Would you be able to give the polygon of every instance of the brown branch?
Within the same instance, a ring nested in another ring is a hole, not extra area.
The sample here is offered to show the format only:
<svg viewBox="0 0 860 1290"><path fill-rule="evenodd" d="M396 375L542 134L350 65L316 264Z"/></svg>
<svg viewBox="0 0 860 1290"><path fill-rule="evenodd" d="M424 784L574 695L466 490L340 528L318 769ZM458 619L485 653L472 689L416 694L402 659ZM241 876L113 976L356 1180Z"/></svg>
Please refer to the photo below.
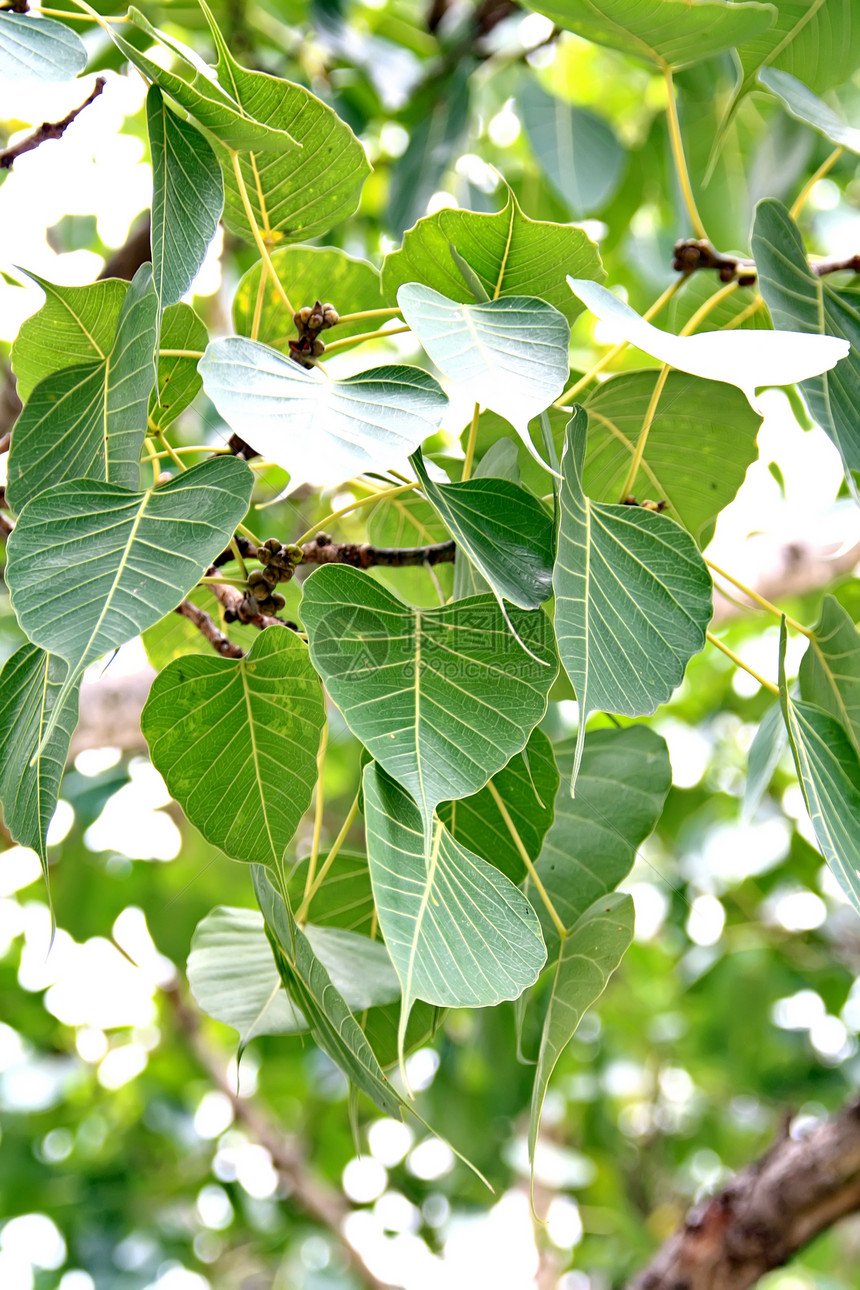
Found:
<svg viewBox="0 0 860 1290"><path fill-rule="evenodd" d="M680 1229L661 1248L650 1266L631 1282L628 1290L746 1290L768 1271L781 1266L812 1239L841 1218L860 1209L860 1101L855 1101L836 1115L820 1122L799 1137L782 1136L761 1159L742 1170L722 1191L692 1207Z"/></svg>
<svg viewBox="0 0 860 1290"><path fill-rule="evenodd" d="M302 563L320 564L335 563L345 563L357 568L367 569L374 566L395 567L408 567L453 562L455 557L455 544L453 540L421 547L409 548L384 548L367 544L335 543L327 534L321 533L314 539L302 546Z"/></svg>
<svg viewBox="0 0 860 1290"><path fill-rule="evenodd" d="M26 138L19 143L0 152L0 169L10 169L20 156L39 147L44 142L61 138L65 131L85 108L89 106L102 92L105 86L105 79L99 75L91 93L81 105L67 114L62 120L55 122L44 122Z"/></svg>
<svg viewBox="0 0 860 1290"><path fill-rule="evenodd" d="M175 609L176 613L188 619L203 635L222 657L238 659L244 657L245 652L241 647L234 643L220 630L215 622L208 613L187 600L183 600Z"/></svg>
<svg viewBox="0 0 860 1290"><path fill-rule="evenodd" d="M701 270L716 270L721 281L728 283L736 280L740 286L753 286L757 280L756 264L751 260L717 251L706 239L684 239L675 244L673 267L676 271L688 274ZM843 258L827 258L811 262L809 268L815 275L821 277L835 272L846 271L860 273L860 254Z"/></svg>
<svg viewBox="0 0 860 1290"><path fill-rule="evenodd" d="M98 276L98 280L118 278L130 281L142 264L151 260L150 232L150 215L148 211L143 221L130 232L125 243L109 257Z"/></svg>

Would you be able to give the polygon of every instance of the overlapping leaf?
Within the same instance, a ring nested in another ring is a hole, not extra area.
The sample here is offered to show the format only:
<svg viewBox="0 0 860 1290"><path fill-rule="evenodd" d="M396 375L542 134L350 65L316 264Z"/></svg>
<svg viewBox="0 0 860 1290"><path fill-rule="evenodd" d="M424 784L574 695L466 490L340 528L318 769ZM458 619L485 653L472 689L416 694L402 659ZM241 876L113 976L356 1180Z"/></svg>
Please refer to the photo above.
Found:
<svg viewBox="0 0 860 1290"><path fill-rule="evenodd" d="M27 275L41 287L46 297L43 306L23 322L12 347L12 362L19 396L25 404L35 387L44 377L65 367L79 366L105 360L113 346L116 330L128 284L114 278L81 286L57 285L29 271Z"/></svg>
<svg viewBox="0 0 860 1290"><path fill-rule="evenodd" d="M799 678L802 697L831 715L841 725L856 749L860 752L860 636L851 617L832 595L824 595L820 618L800 665Z"/></svg>
<svg viewBox="0 0 860 1290"><path fill-rule="evenodd" d="M290 491L302 484L334 485L360 471L386 469L401 462L427 437L438 428L448 402L437 382L427 372L408 366L377 367L345 380L333 380L317 368L308 370L271 348L245 338L233 337L211 342L199 366L206 392L227 424L257 451L290 472Z"/></svg>
<svg viewBox="0 0 860 1290"><path fill-rule="evenodd" d="M860 129L850 125L806 86L801 80L787 72L768 67L758 75L759 82L780 98L790 114L823 134L831 141L856 153L860 153Z"/></svg>
<svg viewBox="0 0 860 1290"><path fill-rule="evenodd" d="M223 207L224 195L221 171L211 146L195 127L172 112L166 105L158 85L151 85L147 95L147 120L153 171L151 238L154 282L162 308L178 302L194 280L217 228Z"/></svg>
<svg viewBox="0 0 860 1290"><path fill-rule="evenodd" d="M310 803L317 776L316 758L325 717L325 706L318 677L311 666L305 644L287 628L270 628L262 633L244 659L222 659L210 653L187 655L169 664L155 679L140 721L155 766L163 776L171 794L206 839L236 859L280 867L285 849Z"/></svg>
<svg viewBox="0 0 860 1290"><path fill-rule="evenodd" d="M773 68L799 77L817 93L842 84L852 76L860 59L860 25L852 0L778 0L773 24L739 44L738 54L742 69L742 80L736 95L736 100L753 87L760 68Z"/></svg>
<svg viewBox="0 0 860 1290"><path fill-rule="evenodd" d="M32 79L53 82L62 82L74 79L87 65L87 50L77 34L64 24L30 13L0 12L0 77L11 80Z"/></svg>
<svg viewBox="0 0 860 1290"><path fill-rule="evenodd" d="M203 385L195 357L170 355L159 357L157 386L150 398L148 417L150 428L164 430L188 407ZM189 305L181 303L167 307L161 316L160 350L187 351L192 354L203 351L208 341L208 333L205 325Z"/></svg>
<svg viewBox="0 0 860 1290"><path fill-rule="evenodd" d="M305 583L302 616L308 633L311 657L351 729L385 770L414 796L428 836L437 804L474 794L524 746L544 712L556 669L549 622L541 611L509 611L515 630L535 657L529 656L512 634L493 596L480 596L432 610L415 610L353 568L332 565L320 568Z"/></svg>
<svg viewBox="0 0 860 1290"><path fill-rule="evenodd" d="M507 436L492 444L482 456L472 473L472 479L491 478L506 480L515 485L520 486L519 447L511 437ZM459 600L491 591L491 587L466 554L465 550L461 547L454 565L452 600ZM534 464L532 457L528 460Z"/></svg>
<svg viewBox="0 0 860 1290"><path fill-rule="evenodd" d="M681 681L689 659L702 649L711 612L711 579L692 538L671 519L637 507L594 503L584 493L581 480L586 443L587 414L578 408L571 420L563 459L557 558L553 581L556 595L556 630L560 658L575 689L579 704L580 722L572 784L576 782L588 715L597 709L637 716L653 713Z"/></svg>
<svg viewBox="0 0 860 1290"><path fill-rule="evenodd" d="M518 101L518 106L533 153L550 183L563 199L576 220L598 212L612 199L621 181L626 163L626 154L609 123L591 111L574 107L555 96L546 93L536 81L530 79ZM565 263L565 271L570 272L570 265Z"/></svg>
<svg viewBox="0 0 860 1290"><path fill-rule="evenodd" d="M779 701L775 701L764 714L749 749L747 776L742 807L742 818L746 823L754 816L769 786L787 744L787 732Z"/></svg>

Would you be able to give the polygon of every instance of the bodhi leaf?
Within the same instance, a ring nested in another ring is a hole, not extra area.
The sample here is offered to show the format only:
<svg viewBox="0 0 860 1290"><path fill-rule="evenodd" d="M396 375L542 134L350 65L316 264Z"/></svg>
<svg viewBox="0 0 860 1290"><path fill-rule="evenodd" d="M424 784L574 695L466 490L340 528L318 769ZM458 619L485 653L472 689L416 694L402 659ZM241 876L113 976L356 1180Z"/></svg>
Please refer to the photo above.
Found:
<svg viewBox="0 0 860 1290"><path fill-rule="evenodd" d="M483 455L472 473L471 478L494 478L508 481L518 486L520 482L519 459L519 446L515 440L507 436L494 442ZM490 586L466 554L462 546L454 565L453 591L450 599L459 600L490 591ZM530 456L529 461L535 464Z"/></svg>
<svg viewBox="0 0 860 1290"><path fill-rule="evenodd" d="M220 167L211 146L193 125L177 116L165 104L158 85L151 85L146 99L147 121L153 172L151 239L154 281L162 308L178 302L191 285L201 265L217 228L223 207L224 193Z"/></svg>
<svg viewBox="0 0 860 1290"><path fill-rule="evenodd" d="M518 884L526 877L526 867L514 833L532 862L537 860L546 833L553 821L559 777L551 743L540 729L535 729L522 753L517 754L476 795L440 805L437 815L455 840L499 869L514 883Z"/></svg>
<svg viewBox="0 0 860 1290"><path fill-rule="evenodd" d="M797 773L806 805L821 851L845 894L856 911L860 911L860 758L842 725L816 704L794 701L788 693L785 675L786 626L783 618L781 630L779 690L782 709Z"/></svg>
<svg viewBox="0 0 860 1290"><path fill-rule="evenodd" d="M513 626L532 654L527 653L510 631L495 598L484 595L431 610L412 609L386 589L350 567L329 565L316 570L305 583L302 609L312 660L352 731L387 772L406 788L418 804L428 840L437 803L472 795L525 746L533 728L543 716L556 669L549 621L541 611L510 610Z"/></svg>
<svg viewBox="0 0 860 1290"><path fill-rule="evenodd" d="M499 871L459 844L439 821L434 822L431 849L425 852L423 820L411 797L374 762L365 767L363 779L368 856L375 903L383 936L403 989L399 1040L401 1051L411 1008L416 999L442 1006L483 1007L515 998L536 981L547 956L537 917L523 894Z"/></svg>
<svg viewBox="0 0 860 1290"><path fill-rule="evenodd" d="M109 279L82 286L57 285L29 271L26 275L34 280L46 295L45 302L39 310L24 321L12 346L12 365L16 378L19 397L25 404L36 386L44 377L65 367L77 366L106 360L114 342L116 330L128 284L116 279Z"/></svg>
<svg viewBox="0 0 860 1290"><path fill-rule="evenodd" d="M72 80L85 69L87 62L87 50L77 34L64 24L34 15L7 11L0 13L0 79L16 80L35 79L40 81L61 82Z"/></svg>
<svg viewBox="0 0 860 1290"><path fill-rule="evenodd" d="M530 79L517 102L533 154L553 187L563 199L576 220L598 212L611 200L622 179L627 155L608 122L591 111L574 107L555 96L546 93L536 81Z"/></svg>
<svg viewBox="0 0 860 1290"><path fill-rule="evenodd" d="M16 616L28 638L70 665L42 742L49 737L64 702L88 664L159 620L193 588L200 576L225 546L247 511L253 479L246 464L233 457L216 457L203 462L158 488L139 493L106 482L74 480L62 483L37 496L25 507L8 542L6 578Z"/></svg>
<svg viewBox="0 0 860 1290"><path fill-rule="evenodd" d="M584 230L567 225L536 221L524 215L510 190L503 210L492 215L446 208L422 219L404 235L402 246L386 256L381 279L386 298L394 301L399 287L410 282L421 283L462 304L478 300L449 252L452 245L477 276L489 297L524 296L538 297L556 308L571 322L583 311L579 301L566 290L565 274L575 269L578 276L602 281L605 276L597 249Z"/></svg>
<svg viewBox="0 0 860 1290"><path fill-rule="evenodd" d="M411 459L426 496L433 504L452 535L486 581L500 602L505 599L523 609L537 609L552 593L553 525L548 512L534 496L510 481L498 478L474 478L464 482L442 485L435 483L427 474L419 448Z"/></svg>
<svg viewBox="0 0 860 1290"><path fill-rule="evenodd" d="M687 0L638 0L634 5L628 0L529 0L529 7L547 16L558 26L595 43L605 45L649 62L662 69L677 68L709 58L756 35L771 26L776 15L775 6L755 3L726 3L722 0L698 0L693 5Z"/></svg>
<svg viewBox="0 0 860 1290"><path fill-rule="evenodd" d="M124 297L112 348L103 361L65 369L44 378L34 390L13 431L7 490L10 502L19 512L33 496L68 479L99 479L133 490L140 486L139 459L146 429L148 401L155 381L155 352L158 300L152 281L151 264L141 266Z"/></svg>
<svg viewBox="0 0 860 1290"><path fill-rule="evenodd" d="M641 508L592 502L584 493L581 480L586 443L587 413L578 408L570 420L562 465L558 550L553 582L556 595L555 616L559 655L579 699L579 726L571 789L575 785L588 717L596 709L631 716L648 715L669 698L682 679L689 659L703 648L711 610L711 578L693 539L670 518Z"/></svg>
<svg viewBox="0 0 860 1290"><path fill-rule="evenodd" d="M4 750L0 762L0 798L6 830L15 841L36 851L39 856L46 882L48 878L47 831L57 803L60 784L78 714L78 686L73 687L64 700L51 737L37 757L47 725L52 718L68 669L62 659L28 643L19 648L6 662L0 674L0 746Z"/></svg>
<svg viewBox="0 0 860 1290"><path fill-rule="evenodd" d="M459 384L470 400L496 411L510 422L536 457L528 431L528 422L561 395L569 374L569 325L561 312L537 298L509 296L478 304L459 304L420 284L405 284L396 295L405 319L432 360L445 375Z"/></svg>
<svg viewBox="0 0 860 1290"><path fill-rule="evenodd" d="M670 366L704 379L722 381L735 385L745 393L752 407L756 408L755 391L758 386L789 385L832 369L848 352L848 343L830 336L806 336L801 340L791 331L742 330L714 331L687 336L676 336L655 327L603 286L593 282L568 278L571 289L587 307L619 337Z"/></svg>
<svg viewBox="0 0 860 1290"><path fill-rule="evenodd" d="M749 749L747 776L742 807L742 821L747 824L754 816L769 786L786 746L787 734L779 701L775 701L764 714Z"/></svg>
<svg viewBox="0 0 860 1290"><path fill-rule="evenodd" d="M290 472L289 492L302 484L335 485L361 471L386 469L402 461L440 425L448 400L436 381L421 369L400 365L372 369L343 380L332 379L318 368L307 369L269 347L248 339L234 337L212 341L199 365L206 393L228 425L258 452Z"/></svg>
<svg viewBox="0 0 860 1290"><path fill-rule="evenodd" d="M824 135L832 142L860 154L860 129L851 126L815 94L801 81L787 72L772 68L767 68L759 74L758 81L781 99L790 115L807 124Z"/></svg>
<svg viewBox="0 0 860 1290"><path fill-rule="evenodd" d="M741 43L738 54L742 70L742 79L732 104L732 111L743 94L754 87L757 73L763 68L773 68L798 76L818 94L850 80L860 58L860 26L852 0L778 0L774 24Z"/></svg>
<svg viewBox="0 0 860 1290"><path fill-rule="evenodd" d="M840 723L856 749L860 752L860 636L851 617L833 596L825 595L822 602L821 615L799 669L800 688L803 699L818 706Z"/></svg>
<svg viewBox="0 0 860 1290"><path fill-rule="evenodd" d="M860 294L856 290L835 288L826 277L819 277L810 270L798 229L785 208L777 201L767 200L758 204L752 237L752 249L758 272L760 289L775 323L802 335L797 344L829 343L841 345L850 357L832 371L795 373L813 416L836 445L842 457L846 471L860 470L860 423L855 412L860 404Z"/></svg>
<svg viewBox="0 0 860 1290"><path fill-rule="evenodd" d="M671 515L690 531L702 548L710 541L717 516L735 496L757 451L756 436L762 420L739 391L723 382L706 382L682 372L669 372L650 428L641 464L630 491L637 500L666 500ZM652 370L617 374L597 386L584 402L590 422L583 483L591 497L619 501L659 374Z"/></svg>
<svg viewBox="0 0 860 1290"><path fill-rule="evenodd" d="M188 407L202 387L202 379L198 371L198 361L194 357L180 356L159 356L157 386L150 398L148 418L151 429L164 430ZM205 325L188 304L181 303L167 307L161 317L160 349L202 352L208 343L208 333Z"/></svg>
<svg viewBox="0 0 860 1290"><path fill-rule="evenodd" d="M303 642L290 629L274 627L261 633L246 656L238 660L219 658L210 653L187 655L169 664L155 679L140 721L153 763L164 778L170 793L206 839L235 859L280 868L286 848L310 803L317 778L317 756L325 715L322 691Z"/></svg>

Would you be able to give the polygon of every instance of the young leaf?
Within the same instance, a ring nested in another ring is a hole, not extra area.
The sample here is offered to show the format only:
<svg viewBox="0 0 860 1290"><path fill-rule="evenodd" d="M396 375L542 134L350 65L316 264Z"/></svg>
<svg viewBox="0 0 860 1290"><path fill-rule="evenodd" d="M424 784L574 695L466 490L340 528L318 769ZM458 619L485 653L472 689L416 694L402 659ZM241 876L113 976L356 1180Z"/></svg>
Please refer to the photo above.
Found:
<svg viewBox="0 0 860 1290"><path fill-rule="evenodd" d="M39 16L8 11L0 13L0 79L19 80L35 79L40 81L61 82L72 80L85 69L87 62L87 50L77 34L64 24Z"/></svg>
<svg viewBox="0 0 860 1290"><path fill-rule="evenodd" d="M758 204L752 237L752 248L759 275L759 287L775 323L802 334L799 344L828 342L842 346L850 357L831 372L798 371L796 375L813 416L836 445L842 457L846 471L860 470L860 423L855 412L860 402L860 295L856 290L835 288L826 277L819 277L810 270L798 229L783 205L768 199Z"/></svg>
<svg viewBox="0 0 860 1290"><path fill-rule="evenodd" d="M405 284L396 295L405 319L432 360L444 374L457 383L469 400L495 410L510 422L537 457L528 433L528 422L562 394L569 374L569 325L557 309L536 298L509 296L481 304L459 304L420 284Z"/></svg>
<svg viewBox="0 0 860 1290"><path fill-rule="evenodd" d="M25 404L38 383L46 376L67 367L80 366L106 360L113 346L116 330L128 284L115 279L99 281L83 286L69 286L52 283L28 270L27 275L41 287L47 299L39 310L23 322L12 347L12 362L19 396Z"/></svg>
<svg viewBox="0 0 860 1290"><path fill-rule="evenodd" d="M280 867L287 846L310 803L317 778L316 759L326 711L319 680L309 661L306 646L290 629L274 627L260 634L246 657L237 660L219 658L211 653L188 655L169 664L155 679L140 721L155 766L163 776L172 795L207 840L235 859Z"/></svg>
<svg viewBox="0 0 860 1290"><path fill-rule="evenodd" d="M824 595L820 618L800 665L799 678L802 698L827 712L840 724L860 754L860 636L851 617L832 595Z"/></svg>
<svg viewBox="0 0 860 1290"><path fill-rule="evenodd" d="M426 372L406 365L375 368L343 380L334 380L317 368L307 369L266 346L244 338L234 337L212 341L199 365L206 393L228 425L257 451L290 472L290 492L304 482L329 487L365 470L383 470L399 463L439 427L448 401L437 382Z"/></svg>
<svg viewBox="0 0 860 1290"><path fill-rule="evenodd" d="M432 610L415 610L358 571L348 567L329 565L315 571L304 585L302 616L308 634L311 657L348 724L374 758L416 799L428 837L437 803L473 795L525 745L533 728L543 716L556 669L549 622L543 612L510 610L514 628L536 658L527 653L513 636L494 598L485 595Z"/></svg>
<svg viewBox="0 0 860 1290"><path fill-rule="evenodd" d="M514 999L536 981L547 956L537 917L526 898L503 874L458 843L438 820L434 823L430 853L425 853L423 820L411 797L374 762L365 767L363 781L368 854L375 901L382 933L402 986L400 1037L404 1037L412 1005L417 998L441 1006L480 1007Z"/></svg>
<svg viewBox="0 0 860 1290"><path fill-rule="evenodd" d="M445 485L436 484L427 474L419 448L411 459L423 489L463 551L479 571L501 603L505 599L523 609L537 609L552 593L553 531L552 520L543 505L531 494L514 483L498 478L474 478L464 482Z"/></svg>
<svg viewBox="0 0 860 1290"><path fill-rule="evenodd" d="M169 110L157 85L151 85L146 99L147 121L153 172L151 236L154 282L162 308L178 302L189 288L201 265L219 223L224 201L223 182L219 165L211 146L195 127Z"/></svg>
<svg viewBox="0 0 860 1290"><path fill-rule="evenodd" d="M572 321L583 311L579 301L566 290L565 274L575 269L578 276L602 281L605 276L597 249L584 230L572 226L531 220L523 214L512 192L508 191L505 207L495 215L446 208L422 219L405 233L401 247L385 256L381 282L387 299L394 300L399 287L413 281L427 286L460 303L481 302L451 258L449 247L453 245L478 278L489 297L526 296L540 297Z"/></svg>
<svg viewBox="0 0 860 1290"><path fill-rule="evenodd" d="M140 487L139 459L146 428L148 402L155 380L155 353L158 300L152 282L151 264L141 266L124 297L112 348L102 362L66 369L47 377L36 387L14 428L9 460L7 493L11 504L20 511L34 495L70 479L98 479L133 489Z"/></svg>
<svg viewBox="0 0 860 1290"><path fill-rule="evenodd" d="M579 727L571 788L575 785L588 717L595 709L637 716L652 714L682 680L689 659L704 647L706 629L711 616L711 578L693 539L670 518L636 507L595 503L585 496L581 481L586 442L587 413L577 408L570 422L563 459L557 558L553 580L556 597L556 630L560 658L574 687L579 704Z"/></svg>
<svg viewBox="0 0 860 1290"><path fill-rule="evenodd" d="M848 342L829 336L805 336L801 340L793 331L715 331L686 336L676 336L656 328L604 287L589 281L567 278L571 289L596 316L626 341L672 367L709 380L724 381L742 390L755 409L755 388L770 385L790 385L830 370L848 353Z"/></svg>
<svg viewBox="0 0 860 1290"><path fill-rule="evenodd" d="M860 154L860 129L851 126L806 86L803 82L788 72L769 67L759 73L758 81L781 99L788 112L796 119L807 124L824 135L833 143Z"/></svg>
<svg viewBox="0 0 860 1290"><path fill-rule="evenodd" d="M565 201L575 220L599 212L613 197L623 177L627 156L609 123L591 111L573 107L555 96L546 93L535 80L530 79L517 103L533 154L553 187Z"/></svg>

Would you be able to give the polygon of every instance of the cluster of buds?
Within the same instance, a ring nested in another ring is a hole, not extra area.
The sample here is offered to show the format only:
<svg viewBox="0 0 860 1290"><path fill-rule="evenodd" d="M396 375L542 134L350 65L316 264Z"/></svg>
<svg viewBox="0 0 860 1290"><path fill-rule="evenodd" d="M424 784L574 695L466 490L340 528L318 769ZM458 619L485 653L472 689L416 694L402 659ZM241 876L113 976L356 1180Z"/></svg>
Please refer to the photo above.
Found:
<svg viewBox="0 0 860 1290"><path fill-rule="evenodd" d="M298 338L289 342L290 352L295 361L306 367L314 366L312 360L319 357L325 351L325 345L319 338L319 334L322 330L335 326L339 320L339 315L331 303L322 304L318 299L313 306L304 306L295 313L293 319L298 332Z"/></svg>
<svg viewBox="0 0 860 1290"><path fill-rule="evenodd" d="M667 509L669 504L664 498L658 501L646 499L640 502L632 495L629 495L623 499L622 504L628 506L637 506L643 509L657 513L661 513Z"/></svg>
<svg viewBox="0 0 860 1290"><path fill-rule="evenodd" d="M285 597L275 589L279 583L289 581L293 576L297 565L302 559L302 549L294 544L282 544L278 539L272 538L261 544L257 554L263 568L252 571L248 579L247 598L252 599L257 614L276 615L285 605Z"/></svg>

